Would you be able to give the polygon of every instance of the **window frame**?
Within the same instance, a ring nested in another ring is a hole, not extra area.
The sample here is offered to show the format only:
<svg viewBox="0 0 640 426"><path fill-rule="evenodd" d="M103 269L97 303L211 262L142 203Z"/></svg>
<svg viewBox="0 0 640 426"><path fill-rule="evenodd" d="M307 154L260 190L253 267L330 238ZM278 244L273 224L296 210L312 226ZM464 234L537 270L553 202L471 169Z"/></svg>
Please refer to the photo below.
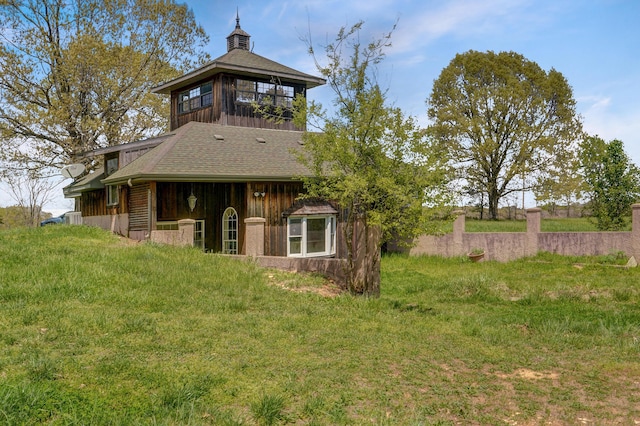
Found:
<svg viewBox="0 0 640 426"><path fill-rule="evenodd" d="M237 211L232 207L227 207L222 216L222 254L238 254L238 244L239 222L239 217ZM228 226L232 223L236 225L233 227ZM229 232L234 232L231 238Z"/></svg>
<svg viewBox="0 0 640 426"><path fill-rule="evenodd" d="M337 215L292 215L287 218L287 257L298 257L302 258L335 256L336 252L336 235ZM324 219L324 250L320 251L309 251L309 244L314 242L309 240L309 220L319 220ZM296 230L292 225L292 221L296 224L300 224L299 233L292 233ZM293 241L299 241L299 243L292 244ZM292 248L297 251L292 252Z"/></svg>
<svg viewBox="0 0 640 426"><path fill-rule="evenodd" d="M119 203L119 187L116 185L107 185L106 188L107 205L108 207L113 206L117 206Z"/></svg>
<svg viewBox="0 0 640 426"><path fill-rule="evenodd" d="M295 87L290 85L276 83L264 81L251 80L236 78L235 83L236 91L235 102L242 104L249 104L256 102L261 105L267 104L274 107L283 107L290 110L293 106L293 101L295 97ZM265 102L266 99L270 99L270 102Z"/></svg>
<svg viewBox="0 0 640 426"><path fill-rule="evenodd" d="M191 89L180 92L178 95L177 103L178 113L183 114L189 113L212 105L213 101L212 94L213 86L213 82L207 82L196 86L191 88Z"/></svg>
<svg viewBox="0 0 640 426"><path fill-rule="evenodd" d="M106 159L105 163L105 176L107 177L119 170L119 159L118 155L113 157L109 158Z"/></svg>

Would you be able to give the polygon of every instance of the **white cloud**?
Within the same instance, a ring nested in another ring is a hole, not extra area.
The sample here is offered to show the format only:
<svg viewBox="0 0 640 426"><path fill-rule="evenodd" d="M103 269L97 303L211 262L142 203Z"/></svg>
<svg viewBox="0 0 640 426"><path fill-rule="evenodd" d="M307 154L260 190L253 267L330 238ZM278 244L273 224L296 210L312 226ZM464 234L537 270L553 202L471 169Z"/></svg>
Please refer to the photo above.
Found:
<svg viewBox="0 0 640 426"><path fill-rule="evenodd" d="M493 0L480 2L472 0L459 0L451 2L435 2L425 3L423 9L408 11L412 13L402 15L398 31L394 38L394 47L400 52L413 50L417 47L422 47L444 36L466 36L475 35L479 37L483 34L504 32L511 23L518 22L524 19L533 19L523 12L528 1Z"/></svg>
<svg viewBox="0 0 640 426"><path fill-rule="evenodd" d="M587 96L578 98L578 105L586 104L581 113L584 120L584 130L591 135L597 135L607 141L618 139L624 143L625 150L629 155L635 164L640 165L640 145L638 142L638 135L640 135L640 107L636 106L626 105L626 110L622 112L614 111L616 104L614 98L603 96Z"/></svg>

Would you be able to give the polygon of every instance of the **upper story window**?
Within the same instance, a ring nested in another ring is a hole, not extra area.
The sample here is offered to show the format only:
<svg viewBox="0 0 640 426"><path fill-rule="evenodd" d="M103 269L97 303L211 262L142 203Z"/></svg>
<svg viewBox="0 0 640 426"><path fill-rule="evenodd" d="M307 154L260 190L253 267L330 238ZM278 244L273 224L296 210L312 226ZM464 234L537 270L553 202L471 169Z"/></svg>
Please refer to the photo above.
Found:
<svg viewBox="0 0 640 426"><path fill-rule="evenodd" d="M279 106L287 108L291 108L293 104L294 94L294 87L285 85L264 82L236 79L236 102L247 103L257 102L260 104L270 104L275 106Z"/></svg>
<svg viewBox="0 0 640 426"><path fill-rule="evenodd" d="M212 83L210 82L180 93L178 100L178 113L184 113L201 108L212 105Z"/></svg>
<svg viewBox="0 0 640 426"><path fill-rule="evenodd" d="M106 161L106 176L109 176L114 173L118 170L119 161L118 157L111 157L113 158L108 158Z"/></svg>

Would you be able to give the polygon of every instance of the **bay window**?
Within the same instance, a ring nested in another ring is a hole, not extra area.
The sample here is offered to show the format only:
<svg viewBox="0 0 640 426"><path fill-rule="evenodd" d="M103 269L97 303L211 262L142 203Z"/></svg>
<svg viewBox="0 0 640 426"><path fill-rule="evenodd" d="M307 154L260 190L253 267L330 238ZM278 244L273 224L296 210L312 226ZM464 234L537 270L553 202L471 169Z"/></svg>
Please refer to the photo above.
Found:
<svg viewBox="0 0 640 426"><path fill-rule="evenodd" d="M335 255L335 249L336 217L333 215L323 216L313 215L311 216L292 216L288 218L287 229L287 255L293 257L305 257L326 256Z"/></svg>

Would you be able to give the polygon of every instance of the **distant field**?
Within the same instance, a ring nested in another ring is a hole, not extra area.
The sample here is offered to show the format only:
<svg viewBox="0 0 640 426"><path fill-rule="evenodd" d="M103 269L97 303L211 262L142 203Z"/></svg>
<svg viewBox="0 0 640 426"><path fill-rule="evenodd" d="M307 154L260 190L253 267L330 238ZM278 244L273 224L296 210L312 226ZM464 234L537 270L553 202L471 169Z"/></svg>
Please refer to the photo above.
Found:
<svg viewBox="0 0 640 426"><path fill-rule="evenodd" d="M466 228L466 232L526 232L526 220L482 220L466 218L465 222ZM541 220L541 232L594 232L598 231L594 223L588 218L550 218ZM438 227L445 233L452 232L453 229L452 222L444 222ZM630 223L625 230L630 232L631 226Z"/></svg>
<svg viewBox="0 0 640 426"><path fill-rule="evenodd" d="M197 250L127 242L95 228L61 226L0 232L0 424L94 425L446 425L639 424L640 415L640 270L616 267L612 259L583 257L569 258L547 255L506 263L472 263L463 258L383 257L380 299L363 299L337 293L335 286L318 276L279 272Z"/></svg>

